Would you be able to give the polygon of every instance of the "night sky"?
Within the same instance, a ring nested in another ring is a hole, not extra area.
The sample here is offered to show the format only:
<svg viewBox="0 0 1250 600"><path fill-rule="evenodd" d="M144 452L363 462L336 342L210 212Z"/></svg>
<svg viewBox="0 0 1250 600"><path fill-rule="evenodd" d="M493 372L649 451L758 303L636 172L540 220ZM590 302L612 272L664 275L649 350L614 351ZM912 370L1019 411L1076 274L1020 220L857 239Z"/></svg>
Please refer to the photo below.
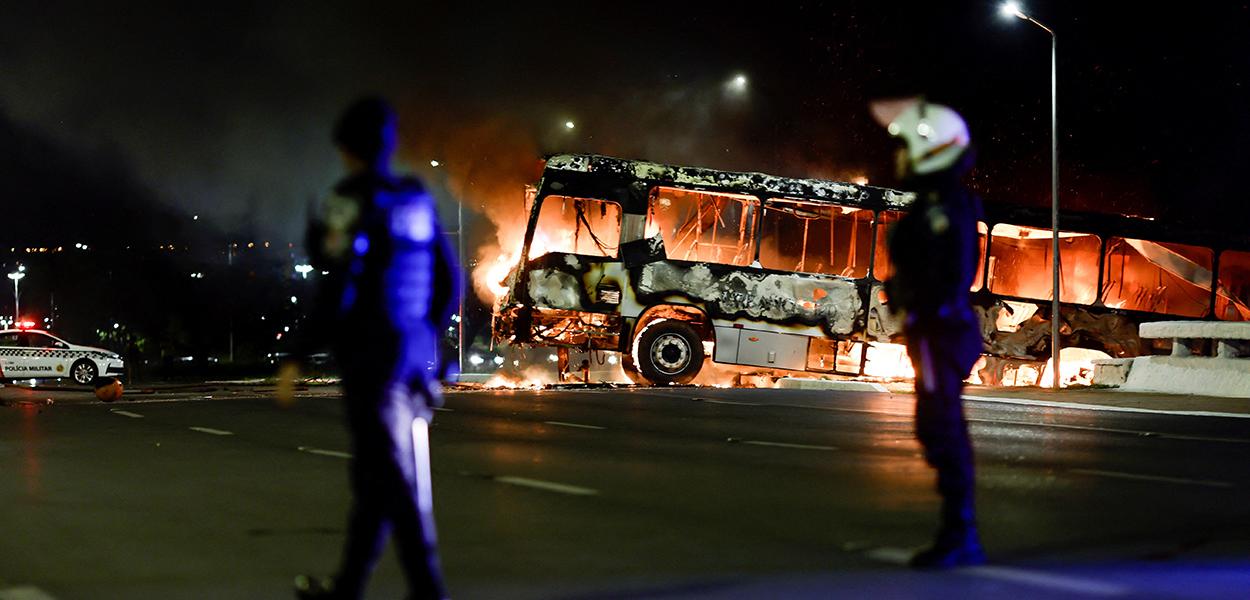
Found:
<svg viewBox="0 0 1250 600"><path fill-rule="evenodd" d="M307 205L341 174L327 133L338 108L362 92L382 91L399 105L405 134L404 161L436 184L445 183L478 207L527 178L542 153L588 151L659 161L799 176L846 178L863 175L887 185L890 143L865 108L872 98L923 92L965 114L982 158L972 181L987 202L1049 204L1049 36L1025 22L1000 18L996 3L786 2L770 3L537 3L426 5L416 2L335 4L125 3L86 9L71 4L9 2L0 12L0 193L15 244L88 232L103 214L119 214L114 237L153 236L152 228L185 227L187 215L202 215L197 226L297 241ZM1036 2L1023 7L1058 32L1062 194L1065 207L1146 215L1237 232L1250 214L1241 174L1250 156L1250 10L1245 3L1189 3L1161 8L1130 2ZM734 95L724 84L740 72L750 78L746 95ZM430 158L445 162L442 173L428 168Z"/></svg>

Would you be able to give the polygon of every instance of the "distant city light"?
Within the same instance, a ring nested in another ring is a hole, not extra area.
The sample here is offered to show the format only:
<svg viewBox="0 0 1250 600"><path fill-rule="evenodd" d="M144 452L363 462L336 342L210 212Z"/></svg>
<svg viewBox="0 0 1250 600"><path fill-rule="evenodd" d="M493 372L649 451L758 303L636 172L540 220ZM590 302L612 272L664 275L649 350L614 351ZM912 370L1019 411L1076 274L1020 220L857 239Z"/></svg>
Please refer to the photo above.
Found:
<svg viewBox="0 0 1250 600"><path fill-rule="evenodd" d="M288 326L284 326L283 330L284 332L288 332L290 331L290 327Z"/></svg>
<svg viewBox="0 0 1250 600"><path fill-rule="evenodd" d="M194 221L198 221L199 217L199 215L194 215L193 218Z"/></svg>
<svg viewBox="0 0 1250 600"><path fill-rule="evenodd" d="M429 166L436 168L440 166L442 164L437 160L431 160L429 164L431 165Z"/></svg>
<svg viewBox="0 0 1250 600"><path fill-rule="evenodd" d="M726 84L729 90L730 91L736 94L743 94L748 90L749 80L745 74L737 74Z"/></svg>
<svg viewBox="0 0 1250 600"><path fill-rule="evenodd" d="M298 300L296 296L292 296L290 298L290 302L293 304L295 304L299 301Z"/></svg>
<svg viewBox="0 0 1250 600"><path fill-rule="evenodd" d="M486 361L478 354L471 355L469 360L472 365L477 366L482 364Z"/></svg>
<svg viewBox="0 0 1250 600"><path fill-rule="evenodd" d="M566 129L571 130L575 129L575 123L572 121L566 121L564 125Z"/></svg>
<svg viewBox="0 0 1250 600"><path fill-rule="evenodd" d="M115 322L113 325L113 329L115 329L115 330L120 328L120 324Z"/></svg>
<svg viewBox="0 0 1250 600"><path fill-rule="evenodd" d="M294 268L295 272L301 275L306 280L308 275L314 268L308 264L297 264Z"/></svg>

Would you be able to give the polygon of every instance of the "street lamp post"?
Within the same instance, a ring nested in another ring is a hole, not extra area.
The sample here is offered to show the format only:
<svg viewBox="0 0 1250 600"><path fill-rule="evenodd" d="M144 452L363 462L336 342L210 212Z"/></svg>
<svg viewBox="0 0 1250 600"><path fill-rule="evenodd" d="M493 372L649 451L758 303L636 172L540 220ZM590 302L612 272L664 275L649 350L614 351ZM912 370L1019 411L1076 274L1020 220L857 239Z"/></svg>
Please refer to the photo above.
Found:
<svg viewBox="0 0 1250 600"><path fill-rule="evenodd" d="M1032 23L1050 35L1052 42L1050 83L1051 82L1051 143L1052 172L1051 176L1052 198L1051 214L1052 236L1052 306L1051 329L1053 387L1057 390L1060 388L1060 356L1061 344L1059 334L1060 306L1060 269L1058 216L1059 212L1058 130L1057 125L1057 36L1053 30L1022 11L1020 5L1015 2L1005 2L1000 9L1004 17L1015 17Z"/></svg>
<svg viewBox="0 0 1250 600"><path fill-rule="evenodd" d="M19 321L20 308L19 299L19 282L26 274L20 270L8 274L8 276L14 283L14 324Z"/></svg>

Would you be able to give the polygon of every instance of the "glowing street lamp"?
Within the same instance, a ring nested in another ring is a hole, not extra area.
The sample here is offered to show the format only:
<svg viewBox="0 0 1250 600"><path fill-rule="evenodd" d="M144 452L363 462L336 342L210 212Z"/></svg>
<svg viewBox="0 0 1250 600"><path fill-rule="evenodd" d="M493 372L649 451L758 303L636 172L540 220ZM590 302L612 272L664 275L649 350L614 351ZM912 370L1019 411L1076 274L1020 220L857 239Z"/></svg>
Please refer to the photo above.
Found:
<svg viewBox="0 0 1250 600"><path fill-rule="evenodd" d="M575 129L576 126L574 122L570 120L570 121L565 121L564 126L567 130L571 130Z"/></svg>
<svg viewBox="0 0 1250 600"><path fill-rule="evenodd" d="M14 281L14 323L18 320L20 311L19 298L19 281L25 277L24 267L19 267L19 270L8 274L7 277Z"/></svg>
<svg viewBox="0 0 1250 600"><path fill-rule="evenodd" d="M1017 2L1009 1L1000 6L1000 14L1005 18L1016 18L1030 22L1043 30L1051 36L1052 43L1051 64L1051 114L1052 136L1052 279L1052 305L1051 328L1053 386L1057 391L1060 386L1060 345L1059 331L1060 309L1060 270L1058 217L1059 207L1058 184L1059 180L1058 161L1057 96L1057 52L1056 35L1053 30L1025 13Z"/></svg>
<svg viewBox="0 0 1250 600"><path fill-rule="evenodd" d="M313 269L312 265L307 264L297 264L294 268L295 272L301 275L306 280L308 275Z"/></svg>

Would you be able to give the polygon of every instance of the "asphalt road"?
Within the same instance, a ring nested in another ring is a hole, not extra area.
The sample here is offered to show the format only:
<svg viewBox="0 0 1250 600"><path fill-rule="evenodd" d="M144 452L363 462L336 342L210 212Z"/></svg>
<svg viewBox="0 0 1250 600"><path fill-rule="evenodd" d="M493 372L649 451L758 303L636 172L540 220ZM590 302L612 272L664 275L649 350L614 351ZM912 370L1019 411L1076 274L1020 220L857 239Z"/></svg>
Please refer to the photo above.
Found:
<svg viewBox="0 0 1250 600"><path fill-rule="evenodd" d="M1250 586L1250 419L1091 411L984 402L967 405L977 451L982 534L993 565L940 573L915 573L897 564L928 539L937 523L933 477L912 437L910 396L873 393L687 388L450 393L431 430L436 512L448 581L456 598L657 598L1246 597ZM278 408L260 388L195 388L102 405L83 393L64 393L48 406L42 392L5 388L0 426L0 598L288 598L292 575L330 572L338 559L348 502L346 442L334 389L312 389L292 408ZM389 555L376 574L370 598L401 598L402 578Z"/></svg>

